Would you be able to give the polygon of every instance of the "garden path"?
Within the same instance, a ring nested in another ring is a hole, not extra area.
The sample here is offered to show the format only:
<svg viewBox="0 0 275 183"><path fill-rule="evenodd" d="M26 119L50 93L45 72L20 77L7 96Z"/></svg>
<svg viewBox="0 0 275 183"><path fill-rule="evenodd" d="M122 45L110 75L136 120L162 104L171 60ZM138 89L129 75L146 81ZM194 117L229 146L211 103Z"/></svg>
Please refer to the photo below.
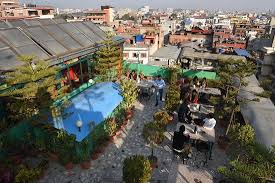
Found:
<svg viewBox="0 0 275 183"><path fill-rule="evenodd" d="M162 103L157 107L154 106L154 97L151 100L147 101L137 102L135 106L135 113L134 117L123 130L119 138L115 139L115 143L109 144L104 153L96 160L91 160L92 167L87 170L82 170L79 166L75 166L72 170L68 172L60 165L54 162L50 162L50 167L47 171L44 179L39 181L41 183L122 183L122 164L124 159L128 156L137 154L141 154L146 156L150 155L151 151L150 147L145 142L141 135L144 124L151 120L154 112L163 107L164 103ZM195 178L202 181L204 183L216 182L220 176L216 172L217 167L225 164L226 160L225 153L217 148L217 144L213 147L213 160L209 161L208 165L204 167L202 164L203 155L195 151L193 152L194 156L187 162L187 165L183 165L181 161L173 156L171 148L171 135L175 129L177 118L175 121L167 127L167 131L164 135L167 137L163 143L155 149L155 154L159 160L159 166L154 170L151 182L154 183L189 183L194 182Z"/></svg>

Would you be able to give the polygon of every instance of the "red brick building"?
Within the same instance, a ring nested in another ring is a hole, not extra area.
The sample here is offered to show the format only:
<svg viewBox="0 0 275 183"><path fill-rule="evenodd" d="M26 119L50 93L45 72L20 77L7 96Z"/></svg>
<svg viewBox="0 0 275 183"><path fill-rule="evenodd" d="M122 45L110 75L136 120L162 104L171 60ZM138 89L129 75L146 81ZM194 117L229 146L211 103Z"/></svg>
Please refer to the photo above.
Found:
<svg viewBox="0 0 275 183"><path fill-rule="evenodd" d="M174 34L169 36L169 43L173 45L176 45L180 43L184 43L192 41L196 41L201 44L205 46L211 47L213 38L213 31L212 29L208 30L204 30L192 29L193 30L189 31L178 32Z"/></svg>

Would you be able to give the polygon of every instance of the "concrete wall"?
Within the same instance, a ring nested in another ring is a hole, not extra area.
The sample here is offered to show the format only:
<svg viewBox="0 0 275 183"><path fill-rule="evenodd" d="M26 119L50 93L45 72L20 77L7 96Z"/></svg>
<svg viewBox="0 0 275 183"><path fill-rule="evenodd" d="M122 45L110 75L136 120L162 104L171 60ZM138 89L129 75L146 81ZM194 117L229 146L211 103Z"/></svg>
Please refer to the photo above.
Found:
<svg viewBox="0 0 275 183"><path fill-rule="evenodd" d="M131 47L124 47L123 54L123 60L126 60L132 63L138 63L138 61L143 64L148 64L149 60L149 48L145 48Z"/></svg>

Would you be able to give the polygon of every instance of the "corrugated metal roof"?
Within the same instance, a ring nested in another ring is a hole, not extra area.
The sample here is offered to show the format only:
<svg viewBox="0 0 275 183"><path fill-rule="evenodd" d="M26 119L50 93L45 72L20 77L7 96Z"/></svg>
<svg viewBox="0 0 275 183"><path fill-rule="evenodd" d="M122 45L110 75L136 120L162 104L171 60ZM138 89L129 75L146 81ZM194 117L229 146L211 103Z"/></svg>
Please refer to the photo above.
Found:
<svg viewBox="0 0 275 183"><path fill-rule="evenodd" d="M89 23L80 22L76 23L64 23L64 21L59 19L33 19L29 20L13 20L5 22L0 21L0 40L2 40L1 44L3 48L0 48L1 54L0 59L0 70L10 70L12 66L17 66L19 62L15 59L18 55L35 55L41 59L51 59L55 60L60 57L64 57L67 55L72 55L87 54L87 49L92 51L95 46L95 43L100 43L106 38L106 34L99 28L91 22ZM81 50L85 50L82 54ZM122 40L119 38L118 42ZM13 27L15 28L8 28Z"/></svg>
<svg viewBox="0 0 275 183"><path fill-rule="evenodd" d="M176 46L172 46L168 45L170 46L166 46L159 49L151 56L149 57L161 58L172 59L176 60L178 57L180 53L181 49L180 49Z"/></svg>
<svg viewBox="0 0 275 183"><path fill-rule="evenodd" d="M9 25L4 22L5 21L0 21L0 29L7 28L9 28Z"/></svg>
<svg viewBox="0 0 275 183"><path fill-rule="evenodd" d="M11 50L11 49L4 41L0 39L0 72L4 70L10 70L16 66L22 65L22 62L17 61L16 57L18 56Z"/></svg>

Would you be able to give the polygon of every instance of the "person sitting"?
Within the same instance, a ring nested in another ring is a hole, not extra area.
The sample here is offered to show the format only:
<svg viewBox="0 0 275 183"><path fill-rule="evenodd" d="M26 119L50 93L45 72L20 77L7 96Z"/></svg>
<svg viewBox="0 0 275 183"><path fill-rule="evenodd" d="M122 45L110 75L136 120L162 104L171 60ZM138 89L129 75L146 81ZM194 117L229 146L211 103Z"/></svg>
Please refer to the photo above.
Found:
<svg viewBox="0 0 275 183"><path fill-rule="evenodd" d="M181 102L181 103L178 113L178 118L179 122L184 123L189 123L191 122L191 118L190 114L191 114L187 103L188 102L185 101Z"/></svg>
<svg viewBox="0 0 275 183"><path fill-rule="evenodd" d="M198 93L195 89L192 91L192 95L190 95L188 99L189 103L198 104L199 97Z"/></svg>
<svg viewBox="0 0 275 183"><path fill-rule="evenodd" d="M180 100L185 100L185 96L187 92L188 94L189 90L189 84L188 80L185 80L183 84L182 82L182 85L180 87Z"/></svg>
<svg viewBox="0 0 275 183"><path fill-rule="evenodd" d="M200 87L200 83L198 78L196 75L191 82L190 84L190 88L191 87L194 89L196 89Z"/></svg>
<svg viewBox="0 0 275 183"><path fill-rule="evenodd" d="M201 88L204 89L207 87L207 81L205 77L202 79L201 86Z"/></svg>
<svg viewBox="0 0 275 183"><path fill-rule="evenodd" d="M131 79L136 80L137 80L137 74L135 70L133 70L131 74Z"/></svg>
<svg viewBox="0 0 275 183"><path fill-rule="evenodd" d="M185 126L183 125L181 126L180 127L179 132L175 131L174 134L173 139L173 143L172 145L173 149L179 150L180 151L184 149L186 145L190 144L190 136L186 134L185 133Z"/></svg>
<svg viewBox="0 0 275 183"><path fill-rule="evenodd" d="M214 128L216 124L216 120L214 118L214 114L210 113L209 113L207 118L203 119L204 120L198 119L195 120L195 124L196 124L203 127L204 128L208 130L210 130L214 129Z"/></svg>

